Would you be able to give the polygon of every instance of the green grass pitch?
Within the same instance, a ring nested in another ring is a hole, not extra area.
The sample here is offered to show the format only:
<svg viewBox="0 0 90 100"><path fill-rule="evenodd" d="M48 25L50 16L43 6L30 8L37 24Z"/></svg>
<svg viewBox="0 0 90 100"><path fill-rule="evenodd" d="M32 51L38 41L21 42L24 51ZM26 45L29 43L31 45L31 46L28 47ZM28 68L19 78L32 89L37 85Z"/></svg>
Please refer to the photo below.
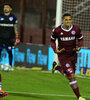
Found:
<svg viewBox="0 0 90 100"><path fill-rule="evenodd" d="M28 70L30 71L18 70L14 70L16 71L8 72L1 72L0 70L2 77L2 88L4 91L8 91L9 92L8 96L7 96L3 98L0 99L5 100L77 100L77 99L74 94L70 86L69 87L69 83L68 80L62 75L57 73L53 74L46 72L48 71L41 72L43 71L32 71ZM90 100L90 77L85 78L81 78L77 77L76 79L78 82L80 90L82 96L85 96L86 100Z"/></svg>

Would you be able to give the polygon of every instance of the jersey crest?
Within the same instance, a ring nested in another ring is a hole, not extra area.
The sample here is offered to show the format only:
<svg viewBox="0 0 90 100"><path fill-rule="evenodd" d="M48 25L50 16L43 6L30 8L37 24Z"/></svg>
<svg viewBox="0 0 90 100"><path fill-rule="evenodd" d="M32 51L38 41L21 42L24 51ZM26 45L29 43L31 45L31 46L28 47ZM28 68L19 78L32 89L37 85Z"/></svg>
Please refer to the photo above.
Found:
<svg viewBox="0 0 90 100"><path fill-rule="evenodd" d="M12 21L13 21L13 17L9 17L9 20Z"/></svg>
<svg viewBox="0 0 90 100"><path fill-rule="evenodd" d="M66 67L70 67L70 64L68 63L67 62Z"/></svg>
<svg viewBox="0 0 90 100"><path fill-rule="evenodd" d="M75 35L76 32L73 30L71 32L72 35Z"/></svg>

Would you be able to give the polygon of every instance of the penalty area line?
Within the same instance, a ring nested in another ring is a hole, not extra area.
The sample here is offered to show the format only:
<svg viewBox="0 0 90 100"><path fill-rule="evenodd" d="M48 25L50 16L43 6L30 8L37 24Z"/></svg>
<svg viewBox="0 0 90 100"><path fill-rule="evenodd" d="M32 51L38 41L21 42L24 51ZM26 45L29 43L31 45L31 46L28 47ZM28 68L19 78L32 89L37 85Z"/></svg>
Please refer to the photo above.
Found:
<svg viewBox="0 0 90 100"><path fill-rule="evenodd" d="M19 94L26 94L35 95L48 96L55 96L64 97L68 97L73 98L71 97L75 98L77 96L71 95L66 95L58 94L60 95L56 94L47 94L37 93L25 92L17 92L11 91L7 91L8 93ZM90 98L90 96L84 96L82 97Z"/></svg>

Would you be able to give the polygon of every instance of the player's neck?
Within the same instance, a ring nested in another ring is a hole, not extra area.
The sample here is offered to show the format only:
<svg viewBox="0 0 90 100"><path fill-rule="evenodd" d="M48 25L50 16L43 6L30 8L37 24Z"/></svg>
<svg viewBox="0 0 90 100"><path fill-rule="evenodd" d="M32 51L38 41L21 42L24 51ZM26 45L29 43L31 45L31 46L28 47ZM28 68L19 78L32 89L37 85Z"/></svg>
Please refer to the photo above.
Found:
<svg viewBox="0 0 90 100"><path fill-rule="evenodd" d="M3 14L7 16L10 15L10 12L6 13Z"/></svg>
<svg viewBox="0 0 90 100"><path fill-rule="evenodd" d="M63 25L63 28L67 30L69 30L71 28L71 24L70 26Z"/></svg>

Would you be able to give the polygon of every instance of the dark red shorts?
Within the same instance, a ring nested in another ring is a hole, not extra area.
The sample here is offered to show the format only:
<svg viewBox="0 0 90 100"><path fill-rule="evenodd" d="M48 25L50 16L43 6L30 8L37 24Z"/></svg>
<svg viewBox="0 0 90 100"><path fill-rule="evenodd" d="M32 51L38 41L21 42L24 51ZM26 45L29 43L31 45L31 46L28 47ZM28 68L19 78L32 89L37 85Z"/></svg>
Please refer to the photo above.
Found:
<svg viewBox="0 0 90 100"><path fill-rule="evenodd" d="M75 74L76 65L77 61L77 55L76 54L72 56L65 55L59 56L58 57L59 61L63 71L67 76L68 77L69 77L73 74Z"/></svg>

